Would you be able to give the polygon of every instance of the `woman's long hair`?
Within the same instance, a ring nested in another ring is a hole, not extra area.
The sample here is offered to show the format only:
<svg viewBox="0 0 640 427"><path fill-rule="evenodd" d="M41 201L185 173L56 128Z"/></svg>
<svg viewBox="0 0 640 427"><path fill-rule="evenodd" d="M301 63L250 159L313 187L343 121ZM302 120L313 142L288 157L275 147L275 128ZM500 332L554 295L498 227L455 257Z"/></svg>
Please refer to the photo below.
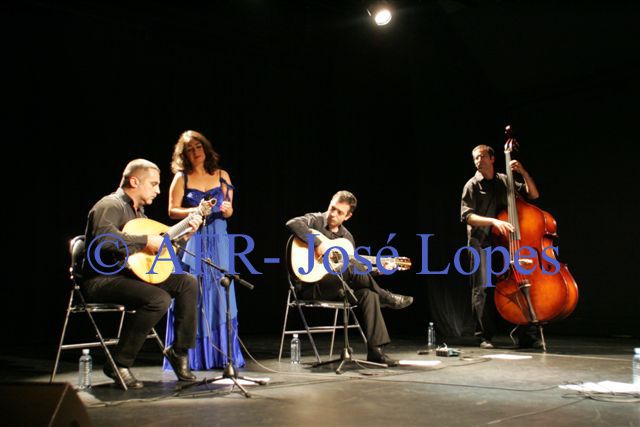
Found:
<svg viewBox="0 0 640 427"><path fill-rule="evenodd" d="M213 148L209 140L204 135L199 132L191 130L187 130L181 134L174 148L171 164L171 169L174 174L181 171L185 174L190 174L193 170L193 166L187 157L186 152L187 144L192 140L196 140L202 144L205 154L204 168L209 174L213 175L215 171L219 168L219 162L220 156Z"/></svg>

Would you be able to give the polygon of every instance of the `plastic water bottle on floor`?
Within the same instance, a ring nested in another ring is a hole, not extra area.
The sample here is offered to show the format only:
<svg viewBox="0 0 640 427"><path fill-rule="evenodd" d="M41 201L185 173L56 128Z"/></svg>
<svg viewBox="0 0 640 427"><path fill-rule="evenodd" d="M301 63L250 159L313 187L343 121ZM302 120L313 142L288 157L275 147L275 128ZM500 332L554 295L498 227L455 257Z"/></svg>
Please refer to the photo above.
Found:
<svg viewBox="0 0 640 427"><path fill-rule="evenodd" d="M634 355L632 364L633 378L633 384L638 385L640 385L640 347L636 347L634 350Z"/></svg>
<svg viewBox="0 0 640 427"><path fill-rule="evenodd" d="M86 389L91 388L92 378L92 358L89 353L89 349L82 349L82 355L79 360L79 370L78 385L78 389Z"/></svg>
<svg viewBox="0 0 640 427"><path fill-rule="evenodd" d="M433 322L429 322L428 326L427 337L427 346L428 350L432 350L436 348L436 339L434 326Z"/></svg>
<svg viewBox="0 0 640 427"><path fill-rule="evenodd" d="M293 334L293 337L291 341L290 354L291 360L291 364L300 364L301 349L300 338L299 340L298 334Z"/></svg>

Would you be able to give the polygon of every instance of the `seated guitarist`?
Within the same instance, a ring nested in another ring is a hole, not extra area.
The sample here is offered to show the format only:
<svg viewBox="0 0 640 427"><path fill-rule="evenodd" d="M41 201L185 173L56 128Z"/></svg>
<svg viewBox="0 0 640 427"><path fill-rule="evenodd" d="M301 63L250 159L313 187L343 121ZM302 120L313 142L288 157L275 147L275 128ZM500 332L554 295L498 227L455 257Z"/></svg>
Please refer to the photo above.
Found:
<svg viewBox="0 0 640 427"><path fill-rule="evenodd" d="M391 341L381 311L381 307L387 307L395 309L401 309L410 305L413 301L413 297L394 294L381 288L369 273L365 274L354 274L354 268L364 271L365 267L352 259L343 276L345 281L353 291L363 315L363 324L368 343L367 361L385 363L390 366L396 366L397 362L384 353L383 347ZM353 235L342 224L352 216L358 202L354 195L347 191L339 191L332 198L327 211L323 213L311 213L289 220L286 225L295 236L305 242L309 240L307 235L312 233L310 229L317 230L329 239L344 238L348 240L355 246ZM342 298L342 287L340 281L335 275L328 274L319 281L314 283L302 283L301 288L301 297L311 299L318 299L337 300ZM323 241L316 237L314 243L315 254L318 259L332 244Z"/></svg>
<svg viewBox="0 0 640 427"><path fill-rule="evenodd" d="M128 163L124 171L120 185L116 192L104 197L95 204L88 215L86 230L86 251L83 269L83 289L89 302L124 304L126 308L135 310L135 314L128 317L113 355L120 374L128 388L142 388L144 384L135 378L130 369L150 330L166 314L173 297L175 301L175 324L176 338L173 345L164 351L179 381L195 381L196 377L190 370L187 357L187 350L195 346L196 326L196 307L198 295L198 283L194 276L187 274L171 274L167 280L156 285L149 284L137 278L125 268L113 274L122 264L125 257L139 251L158 252L164 239L159 235L131 235L121 231L126 223L135 218L145 218L143 205L150 205L159 193L160 171L154 163L143 159L137 159ZM117 377L110 364L105 364L103 370L106 375L116 381ZM188 223L195 231L202 221L201 217L196 216ZM92 244L96 237L107 233L111 235ZM105 266L112 266L111 272L107 271ZM100 260L95 256L98 248Z"/></svg>

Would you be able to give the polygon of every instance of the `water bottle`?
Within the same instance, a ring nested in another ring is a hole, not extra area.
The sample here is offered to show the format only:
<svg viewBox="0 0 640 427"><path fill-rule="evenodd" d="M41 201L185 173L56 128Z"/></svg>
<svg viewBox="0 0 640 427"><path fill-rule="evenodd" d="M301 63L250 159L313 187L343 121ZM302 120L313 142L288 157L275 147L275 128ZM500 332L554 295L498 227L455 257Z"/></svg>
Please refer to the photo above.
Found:
<svg viewBox="0 0 640 427"><path fill-rule="evenodd" d="M430 351L431 350L435 349L436 345L436 341L434 325L433 322L429 322L428 326L427 339L427 347Z"/></svg>
<svg viewBox="0 0 640 427"><path fill-rule="evenodd" d="M92 375L92 358L89 353L89 349L82 349L82 355L79 360L79 366L78 389L87 389L91 387Z"/></svg>
<svg viewBox="0 0 640 427"><path fill-rule="evenodd" d="M640 347L636 347L634 350L634 355L632 364L633 378L633 384L635 385L639 385L640 387Z"/></svg>
<svg viewBox="0 0 640 427"><path fill-rule="evenodd" d="M291 364L298 364L300 363L301 347L300 340L298 336L298 334L293 334L293 337L291 341L291 351L290 349Z"/></svg>

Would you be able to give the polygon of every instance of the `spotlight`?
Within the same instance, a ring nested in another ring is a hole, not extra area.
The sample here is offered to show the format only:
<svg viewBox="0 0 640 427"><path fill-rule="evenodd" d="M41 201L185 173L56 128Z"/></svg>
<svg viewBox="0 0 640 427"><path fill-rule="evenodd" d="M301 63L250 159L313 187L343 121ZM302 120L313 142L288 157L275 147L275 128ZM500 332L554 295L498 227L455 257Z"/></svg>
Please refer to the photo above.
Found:
<svg viewBox="0 0 640 427"><path fill-rule="evenodd" d="M392 14L391 9L389 5L386 1L379 1L372 4L367 10L369 16L372 16L376 25L381 26L387 25L392 19Z"/></svg>

